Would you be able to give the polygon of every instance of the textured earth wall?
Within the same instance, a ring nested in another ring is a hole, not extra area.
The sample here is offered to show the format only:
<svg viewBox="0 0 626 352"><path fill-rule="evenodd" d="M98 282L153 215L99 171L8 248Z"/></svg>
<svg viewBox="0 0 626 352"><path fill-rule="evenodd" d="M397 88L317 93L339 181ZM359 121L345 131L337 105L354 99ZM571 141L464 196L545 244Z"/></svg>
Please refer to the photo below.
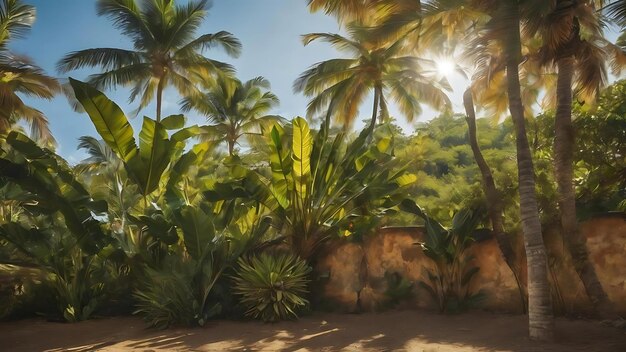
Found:
<svg viewBox="0 0 626 352"><path fill-rule="evenodd" d="M377 235L366 238L362 243L339 241L329 244L316 265L317 272L326 277L321 287L323 300L334 309L347 312L363 310L373 311L385 309L394 304L399 304L405 307L436 309L437 305L428 292L419 286L418 281L427 281L426 269L434 266L417 244L423 240L424 230L419 227L381 228ZM599 277L609 296L620 313L626 314L626 216L619 215L592 219L581 224L581 230L587 238L590 257L595 265ZM473 292L481 291L484 297L477 307L495 311L522 312L522 303L520 293L514 276L502 258L495 238L472 244L470 251L473 264L481 268L470 285ZM590 312L590 303L578 278L556 227L547 227L544 236L550 257L550 278L556 313L578 314ZM398 299L388 292L392 276L413 285L411 291ZM518 266L524 269L519 274L522 285L526 286L525 258L520 236L516 236L514 246L518 255Z"/></svg>

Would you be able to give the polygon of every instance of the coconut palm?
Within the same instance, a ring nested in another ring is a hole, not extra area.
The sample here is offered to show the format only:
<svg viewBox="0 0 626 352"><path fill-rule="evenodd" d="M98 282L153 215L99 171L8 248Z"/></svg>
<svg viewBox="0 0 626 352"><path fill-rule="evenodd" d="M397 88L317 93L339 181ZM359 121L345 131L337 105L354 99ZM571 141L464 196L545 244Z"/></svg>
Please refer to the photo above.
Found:
<svg viewBox="0 0 626 352"><path fill-rule="evenodd" d="M420 11L413 15L413 21L406 20L400 23L403 30L416 35L410 37L423 38L435 38L442 33L447 35L459 33L449 29L446 24L453 23L464 39L473 38L468 47L472 49L465 56L472 57L479 69L479 75L472 80L489 83L495 77L490 74L496 68L501 72L506 89L509 110L515 126L521 219L524 236L528 269L529 317L529 332L532 339L551 339L553 334L552 305L547 272L547 256L543 241L535 188L533 160L526 133L525 114L520 81L520 65L522 61L520 29L520 23L528 8L540 5L531 1L522 4L511 1L479 0L432 0ZM471 21L456 21L461 13L470 14ZM383 25L388 31L390 27ZM394 21L392 16L389 21Z"/></svg>
<svg viewBox="0 0 626 352"><path fill-rule="evenodd" d="M436 109L445 109L451 105L444 91L451 89L445 79L436 80L432 72L435 65L432 61L401 53L404 45L403 38L389 44L382 44L368 40L368 32L362 31L357 24L353 23L347 26L350 38L338 34L326 33L313 33L302 36L305 45L317 40L326 41L340 50L351 54L351 58L330 59L316 64L301 74L294 84L294 90L312 98L308 105L307 113L310 117L326 109L328 121L331 117L339 118L345 127L349 127L357 117L361 103L372 91L374 95L373 110L369 128L373 130L379 118L383 119L388 115L387 104L388 98L392 98L408 121L412 121L421 111L421 104L425 103Z"/></svg>
<svg viewBox="0 0 626 352"><path fill-rule="evenodd" d="M554 327L551 297L548 280L547 254L543 240L535 187L535 174L532 156L526 132L525 118L519 79L519 66L521 62L520 13L519 3L506 1L496 7L492 18L496 20L489 25L492 35L491 40L498 40L504 48L509 108L515 127L519 186L520 208L528 268L529 318L529 332L531 338L541 340L552 340Z"/></svg>
<svg viewBox="0 0 626 352"><path fill-rule="evenodd" d="M0 134L4 134L16 123L21 120L30 125L32 137L44 143L53 144L54 140L49 129L48 120L42 112L28 105L23 101L21 97L30 97L50 99L59 91L60 87L56 79L45 74L43 70L32 62L29 58L12 53L8 48L8 44L11 39L23 37L30 29L35 19L36 13L34 7L24 4L19 0L1 0L0 6Z"/></svg>
<svg viewBox="0 0 626 352"><path fill-rule="evenodd" d="M70 53L59 61L58 69L61 73L85 67L100 67L104 72L90 76L89 82L102 90L116 86L132 86L130 101L139 98L140 102L136 112L146 107L156 95L156 120L161 121L162 94L166 86L170 85L176 88L182 96L189 96L198 93L193 83L198 80L210 80L217 71L233 72L232 66L219 61L207 58L201 54L204 50L220 45L231 57L240 54L241 44L232 34L224 31L194 37L207 14L208 0L194 0L185 5L176 5L174 0L98 0L96 4L98 15L107 17L133 42L134 50L111 48L93 48Z"/></svg>
<svg viewBox="0 0 626 352"><path fill-rule="evenodd" d="M205 116L210 124L204 127L202 137L208 140L218 142L225 141L228 146L229 155L234 155L235 148L241 137L261 133L260 128L282 118L266 114L280 103L278 97L269 91L270 87L269 81L262 77L257 77L243 83L235 78L222 77L214 87L209 87L209 91L203 95L184 98L181 103L181 109L186 112L194 110Z"/></svg>
<svg viewBox="0 0 626 352"><path fill-rule="evenodd" d="M575 268L584 285L587 293L599 314L607 318L614 314L611 303L599 280L594 267L590 261L585 238L580 231L576 215L576 196L573 184L573 161L575 146L574 127L572 121L572 88L580 100L590 103L600 89L606 82L606 72L605 63L608 59L606 54L611 52L620 54L621 49L616 48L602 37L602 21L594 7L594 1L558 1L550 3L544 16L533 16L528 18L525 28L528 35L538 35L543 44L539 52L540 63L557 68L555 127L554 159L558 193L558 201L564 240L572 257ZM614 69L619 70L620 60L613 60Z"/></svg>

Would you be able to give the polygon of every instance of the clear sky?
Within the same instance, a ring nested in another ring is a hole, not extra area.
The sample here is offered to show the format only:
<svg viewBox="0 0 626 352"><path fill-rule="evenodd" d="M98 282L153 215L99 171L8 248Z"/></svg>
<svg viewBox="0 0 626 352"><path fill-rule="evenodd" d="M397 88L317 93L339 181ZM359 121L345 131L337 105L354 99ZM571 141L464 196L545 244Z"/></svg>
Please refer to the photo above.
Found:
<svg viewBox="0 0 626 352"><path fill-rule="evenodd" d="M304 48L300 40L300 35L312 32L339 32L340 28L334 18L319 13L311 14L306 6L306 0L213 0L213 5L197 35L225 30L230 32L240 39L243 45L243 54L237 59L229 58L218 49L205 52L206 56L231 63L236 67L238 77L244 81L257 76L265 76L272 84L272 90L281 100L280 106L273 112L289 118L305 114L307 98L292 93L292 83L303 71L316 62L337 57L337 51L325 43L314 43ZM28 55L50 74L56 75L55 67L58 60L71 51L97 47L109 47L132 48L131 44L111 23L107 18L97 16L95 10L95 0L24 0L37 8L37 20L27 38L13 41L10 46L15 52ZM87 135L97 136L96 132L87 115L73 112L63 95L51 101L39 100L26 100L33 106L43 111L50 120L50 127L58 143L57 151L74 164L84 157L84 153L76 150L78 136ZM128 103L128 90L119 88L105 93L129 114L137 105ZM164 116L179 112L178 105L180 98L171 88L164 96L163 111ZM455 111L461 111L461 95L464 83L458 77L452 83L453 87L460 86L451 96ZM95 70L70 71L70 77L83 80ZM392 107L391 112L407 132L413 130ZM426 121L437 114L424 106L424 112L418 121ZM360 115L367 119L371 102L365 101ZM203 119L189 112L188 116L190 123L202 123ZM140 114L154 117L154 106L144 109ZM131 120L136 132L140 129L141 118Z"/></svg>

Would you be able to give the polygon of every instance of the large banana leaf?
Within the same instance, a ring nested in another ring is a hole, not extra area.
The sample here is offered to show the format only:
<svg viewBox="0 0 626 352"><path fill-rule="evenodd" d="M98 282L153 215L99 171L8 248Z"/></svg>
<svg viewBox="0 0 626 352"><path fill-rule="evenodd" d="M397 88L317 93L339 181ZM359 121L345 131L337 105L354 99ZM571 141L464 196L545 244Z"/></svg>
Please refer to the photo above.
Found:
<svg viewBox="0 0 626 352"><path fill-rule="evenodd" d="M89 115L96 129L102 138L121 159L125 162L130 162L135 156L139 152L135 142L133 129L127 118L118 106L99 91L88 84L71 78L69 78L70 83L77 99Z"/></svg>
<svg viewBox="0 0 626 352"><path fill-rule="evenodd" d="M297 180L304 180L311 172L311 160L310 160L312 148L312 143L313 139L307 122L302 117L298 117L293 120L293 138L292 147L293 169L294 174Z"/></svg>
<svg viewBox="0 0 626 352"><path fill-rule="evenodd" d="M147 117L144 117L143 125L139 135L140 144L139 147L139 153L142 164L146 166L146 170L143 174L140 187L143 191L144 196L146 196L158 188L161 177L163 173L166 169L170 162L171 157L175 150L172 144L168 138L168 134L166 128L160 123Z"/></svg>
<svg viewBox="0 0 626 352"><path fill-rule="evenodd" d="M194 126L180 130L174 133L171 140L168 135L168 131L183 128L185 120L183 115L173 115L166 117L161 123L144 116L143 127L139 134L139 147L137 145L128 119L117 105L107 98L104 94L87 84L70 78L76 97L88 114L102 138L124 163L126 169L129 176L137 185L144 198L159 188L160 180L168 167L173 156L184 147L184 141L198 131Z"/></svg>
<svg viewBox="0 0 626 352"><path fill-rule="evenodd" d="M212 216L206 213L198 207L192 206L183 206L177 214L177 219L178 225L182 230L186 249L190 256L195 259L200 261L206 253L215 237L215 230Z"/></svg>
<svg viewBox="0 0 626 352"><path fill-rule="evenodd" d="M269 190L282 208L287 208L290 203L288 191L291 175L290 170L290 166L292 162L290 155L283 148L283 144L282 140L284 135L284 131L281 126L275 125L269 134L268 143L270 150L270 166L272 173L272 181Z"/></svg>

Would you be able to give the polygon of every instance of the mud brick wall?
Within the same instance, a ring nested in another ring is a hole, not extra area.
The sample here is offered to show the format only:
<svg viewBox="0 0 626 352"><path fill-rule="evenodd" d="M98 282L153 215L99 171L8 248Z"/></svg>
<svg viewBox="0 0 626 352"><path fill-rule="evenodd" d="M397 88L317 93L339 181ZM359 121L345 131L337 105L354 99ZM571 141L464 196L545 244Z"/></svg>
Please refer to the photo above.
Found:
<svg viewBox="0 0 626 352"><path fill-rule="evenodd" d="M380 229L376 235L368 237L361 243L338 240L329 244L316 265L316 271L328 275L321 288L325 301L337 310L347 312L359 310L371 311L382 310L389 306L389 296L385 294L388 281L385 276L394 273L414 284L410 296L400 303L407 308L417 308L436 309L436 304L428 293L417 285L420 280L427 281L425 269L434 267L417 244L423 240L424 229L419 227L393 227ZM595 265L599 277L609 296L620 313L626 314L626 215L597 217L581 224L581 230L587 238L590 257ZM481 269L470 284L473 292L483 291L485 298L478 306L484 309L495 311L520 312L522 308L520 294L514 276L504 261L494 238L474 243L470 249L474 264ZM588 313L591 308L583 287L573 268L572 262L555 225L545 229L544 237L550 258L550 278L556 312L569 314ZM518 255L518 265L523 269L520 275L522 286L526 286L525 258L521 235L513 236L514 246Z"/></svg>

